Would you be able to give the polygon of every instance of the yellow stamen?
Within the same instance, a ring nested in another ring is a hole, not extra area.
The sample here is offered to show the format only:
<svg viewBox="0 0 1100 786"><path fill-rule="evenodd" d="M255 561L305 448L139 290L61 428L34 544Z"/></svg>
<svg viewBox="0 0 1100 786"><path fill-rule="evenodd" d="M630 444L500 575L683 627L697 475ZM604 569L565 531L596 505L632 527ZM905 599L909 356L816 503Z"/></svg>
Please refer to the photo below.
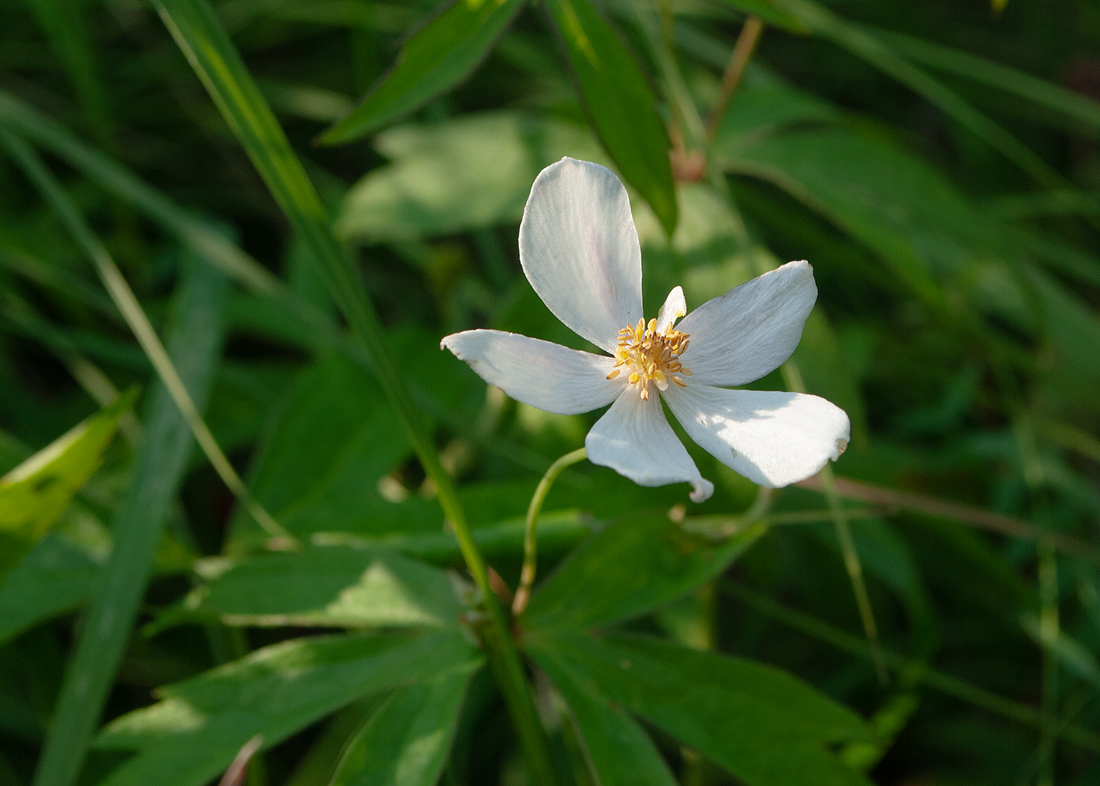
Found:
<svg viewBox="0 0 1100 786"><path fill-rule="evenodd" d="M623 327L618 333L618 346L614 352L616 363L606 379L614 379L627 371L629 384L637 387L642 401L648 401L650 394L650 382L661 392L667 389L670 381L681 388L688 387L683 376L692 376L691 371L684 367L678 358L687 350L689 335L673 329L671 325L666 326L663 332L657 332L657 319L652 319L647 323L642 319L635 325Z"/></svg>

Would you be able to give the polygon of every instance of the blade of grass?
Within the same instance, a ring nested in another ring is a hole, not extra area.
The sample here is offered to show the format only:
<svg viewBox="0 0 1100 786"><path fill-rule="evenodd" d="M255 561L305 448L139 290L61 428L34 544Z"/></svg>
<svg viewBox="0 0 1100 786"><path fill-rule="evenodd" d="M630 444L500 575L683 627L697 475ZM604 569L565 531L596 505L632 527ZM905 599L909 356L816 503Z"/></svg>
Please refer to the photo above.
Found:
<svg viewBox="0 0 1100 786"><path fill-rule="evenodd" d="M158 12L276 200L312 254L329 291L357 337L368 350L379 382L395 409L426 472L435 485L442 508L457 537L463 555L489 613L485 631L488 654L525 751L533 782L552 785L556 780L548 746L517 651L509 633L502 609L490 585L486 565L475 543L452 480L444 468L397 363L390 354L377 313L365 293L354 266L335 237L320 200L290 144L209 3L204 0L156 0Z"/></svg>
<svg viewBox="0 0 1100 786"><path fill-rule="evenodd" d="M105 287L192 430L198 443L225 484L244 505L265 531L285 543L293 543L293 538L253 497L215 440L140 304L108 252L84 221L75 206L30 147L8 131L0 129L0 141L40 191L94 265Z"/></svg>
<svg viewBox="0 0 1100 786"><path fill-rule="evenodd" d="M114 545L102 579L86 615L74 654L66 673L34 782L38 786L69 786L75 782L127 642L141 601L167 514L178 489L191 447L191 431L164 384L156 386L145 420L145 436L136 458L128 492L113 521ZM206 266L192 265L178 297L178 314L170 342L175 365L200 405L205 401L219 353L229 283L221 274Z"/></svg>

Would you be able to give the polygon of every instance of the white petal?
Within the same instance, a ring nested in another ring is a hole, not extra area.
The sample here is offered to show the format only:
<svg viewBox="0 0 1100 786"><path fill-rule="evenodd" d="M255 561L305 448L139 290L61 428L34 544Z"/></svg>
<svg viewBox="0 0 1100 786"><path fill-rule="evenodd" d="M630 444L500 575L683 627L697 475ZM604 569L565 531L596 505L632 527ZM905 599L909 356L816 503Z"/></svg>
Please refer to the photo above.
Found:
<svg viewBox="0 0 1100 786"><path fill-rule="evenodd" d="M487 382L500 388L512 398L540 409L559 414L577 414L599 408L613 401L626 384L625 378L606 380L616 361L612 358L566 348L556 344L515 334L491 330L472 330L450 335L443 339L441 345L469 364L473 370Z"/></svg>
<svg viewBox="0 0 1100 786"><path fill-rule="evenodd" d="M706 500L713 492L713 484L702 478L693 461L667 421L658 395L651 395L648 401L642 401L635 388L628 388L588 433L585 443L589 460L595 464L609 467L640 485L653 487L679 482L689 482L694 487L690 498L698 503Z"/></svg>
<svg viewBox="0 0 1100 786"><path fill-rule="evenodd" d="M681 286L676 286L670 292L658 313L656 331L661 334L678 319L687 313L686 302Z"/></svg>
<svg viewBox="0 0 1100 786"><path fill-rule="evenodd" d="M816 300L817 291L811 266L805 260L789 263L749 281L704 304L687 316L677 328L690 336L688 350L678 358L694 375L695 381L718 386L739 386L758 379L781 365L792 353L800 340L804 324Z"/></svg>
<svg viewBox="0 0 1100 786"><path fill-rule="evenodd" d="M803 480L819 472L829 459L837 459L848 443L850 436L850 422L844 411L822 398L798 393L743 390L725 390L695 383L684 389L671 387L665 396L670 408L692 439L722 462L755 483L771 487L780 487Z"/></svg>
<svg viewBox="0 0 1100 786"><path fill-rule="evenodd" d="M549 309L572 330L610 353L616 348L619 329L634 324L643 316L641 294L641 259L639 243L625 187L611 171L596 164L565 158L543 169L534 182L524 212L519 234L520 261L529 282Z"/></svg>

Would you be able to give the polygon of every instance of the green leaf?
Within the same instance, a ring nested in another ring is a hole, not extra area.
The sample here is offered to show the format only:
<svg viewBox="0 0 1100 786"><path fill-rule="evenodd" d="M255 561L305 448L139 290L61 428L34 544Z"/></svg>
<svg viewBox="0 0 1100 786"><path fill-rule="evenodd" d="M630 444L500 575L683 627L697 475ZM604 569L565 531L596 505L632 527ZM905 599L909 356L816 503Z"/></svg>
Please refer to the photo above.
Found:
<svg viewBox="0 0 1100 786"><path fill-rule="evenodd" d="M675 786L676 781L656 747L639 725L627 713L616 707L564 668L553 671L554 684L568 705L569 712L581 735L590 768L598 786L615 786L620 783L634 786Z"/></svg>
<svg viewBox="0 0 1100 786"><path fill-rule="evenodd" d="M76 608L83 604L90 595L101 572L102 565L91 557L88 553L57 533L51 533L35 545L20 563L0 582L0 643L5 642L41 621Z"/></svg>
<svg viewBox="0 0 1100 786"><path fill-rule="evenodd" d="M557 31L564 42L569 62L576 77L586 110L599 137L627 182L636 188L650 205L667 233L671 235L677 223L677 205L669 155L670 141L662 119L657 110L657 99L633 57L613 30L588 0L547 0L546 4Z"/></svg>
<svg viewBox="0 0 1100 786"><path fill-rule="evenodd" d="M393 554L345 548L310 548L301 553L263 555L229 567L207 585L191 593L180 606L167 612L157 623L156 629L191 619L200 619L215 615L228 625L364 627L457 627L464 608L457 593L463 589L460 580L448 572Z"/></svg>
<svg viewBox="0 0 1100 786"><path fill-rule="evenodd" d="M936 302L942 296L937 280L959 274L971 262L974 246L997 246L989 228L955 189L927 164L898 147L879 140L868 139L842 130L825 129L784 133L738 149L723 165L733 172L752 175L769 180L812 207L880 254L899 278L924 297Z"/></svg>
<svg viewBox="0 0 1100 786"><path fill-rule="evenodd" d="M502 111L463 115L439 125L408 125L387 130L376 137L375 148L393 163L370 172L349 191L336 224L342 236L376 242L447 234L519 220L534 179L542 168L566 155L600 162L605 156L585 127L516 112Z"/></svg>
<svg viewBox="0 0 1100 786"><path fill-rule="evenodd" d="M592 536L543 584L536 589L525 614L525 627L539 632L606 625L643 614L674 599L719 574L737 557L753 544L764 530L762 526L752 526L726 540L720 541L689 533L666 517L657 515L622 521Z"/></svg>
<svg viewBox="0 0 1100 786"><path fill-rule="evenodd" d="M585 695L594 695L641 716L731 772L749 786L868 786L865 778L843 766L824 746L846 740L867 738L869 732L860 718L799 680L775 668L745 660L691 650L653 639L630 637L596 638L575 634L533 638L527 650L554 682Z"/></svg>
<svg viewBox="0 0 1100 786"><path fill-rule="evenodd" d="M417 683L397 690L381 705L348 744L331 781L331 786L434 786L445 764L470 675L470 671L456 671L436 679Z"/></svg>
<svg viewBox="0 0 1100 786"><path fill-rule="evenodd" d="M100 465L103 454L116 432L120 417L129 411L137 395L135 390L122 395L111 405L87 419L22 463L0 479L0 576L18 562L31 546L45 535L69 505L76 493Z"/></svg>
<svg viewBox="0 0 1100 786"><path fill-rule="evenodd" d="M138 786L155 782L159 786L202 786L224 770L247 741L259 733L266 748L360 697L447 674L467 675L480 665L481 656L460 632L445 632L416 637L400 636L319 637L293 640L256 651L245 658L161 691L162 701L113 721L97 741L98 747L134 750L138 753L103 780L103 786Z"/></svg>
<svg viewBox="0 0 1100 786"><path fill-rule="evenodd" d="M457 0L405 43L397 63L377 87L351 114L328 130L320 139L323 144L336 144L357 139L393 121L460 83L475 69L524 4L524 0Z"/></svg>
<svg viewBox="0 0 1100 786"><path fill-rule="evenodd" d="M163 384L158 384L150 401L145 431L124 501L113 516L114 544L68 667L35 781L38 786L65 786L75 782L108 693L127 644L171 504L175 498L193 444L191 429ZM178 320L173 323L169 344L170 355L199 412L203 408L220 350L222 335L222 318L229 291L229 280L213 268L192 264L178 294Z"/></svg>

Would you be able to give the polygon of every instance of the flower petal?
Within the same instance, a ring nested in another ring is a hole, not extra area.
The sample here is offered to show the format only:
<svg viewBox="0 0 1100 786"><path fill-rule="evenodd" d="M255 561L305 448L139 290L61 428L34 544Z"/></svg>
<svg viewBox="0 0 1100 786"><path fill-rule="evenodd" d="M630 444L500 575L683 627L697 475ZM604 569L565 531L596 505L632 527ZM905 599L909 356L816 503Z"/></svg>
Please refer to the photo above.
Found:
<svg viewBox="0 0 1100 786"><path fill-rule="evenodd" d="M723 386L739 386L758 379L778 367L791 355L800 340L804 324L816 300L817 291L811 266L805 260L789 263L749 281L704 304L687 316L677 329L690 335L690 345L680 360L694 375L694 379L705 384Z"/></svg>
<svg viewBox="0 0 1100 786"><path fill-rule="evenodd" d="M589 460L595 464L609 467L640 485L652 487L678 482L689 482L694 487L690 498L698 503L706 500L713 492L713 484L702 478L693 461L667 421L658 396L654 395L644 402L634 389L627 389L588 433L585 443Z"/></svg>
<svg viewBox="0 0 1100 786"><path fill-rule="evenodd" d="M501 331L479 329L452 334L442 340L441 345L469 364L473 370L487 382L500 388L512 398L535 407L557 414L578 414L602 407L613 401L626 384L626 379L606 380L616 361L612 358L566 348L553 343Z"/></svg>
<svg viewBox="0 0 1100 786"><path fill-rule="evenodd" d="M573 331L611 353L617 345L617 333L623 326L636 324L643 315L641 293L641 259L639 243L625 187L611 171L596 164L566 158L543 169L534 182L520 226L519 243L521 264L529 282L549 309Z"/></svg>
<svg viewBox="0 0 1100 786"><path fill-rule="evenodd" d="M692 439L723 463L757 484L772 487L780 487L803 480L819 472L829 459L837 459L847 445L850 435L850 422L844 411L820 397L796 393L746 390L727 390L695 383L684 389L670 387L664 395L670 408Z"/></svg>
<svg viewBox="0 0 1100 786"><path fill-rule="evenodd" d="M687 313L686 302L681 286L676 286L670 292L658 313L656 328L657 333L665 333L666 329Z"/></svg>

